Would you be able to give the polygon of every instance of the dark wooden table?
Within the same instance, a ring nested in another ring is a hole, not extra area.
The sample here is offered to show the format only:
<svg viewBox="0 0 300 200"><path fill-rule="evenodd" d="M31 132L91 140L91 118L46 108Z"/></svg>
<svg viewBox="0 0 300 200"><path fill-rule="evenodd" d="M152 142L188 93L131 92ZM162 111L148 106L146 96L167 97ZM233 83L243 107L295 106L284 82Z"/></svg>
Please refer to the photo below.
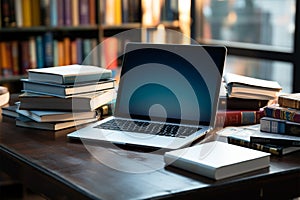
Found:
<svg viewBox="0 0 300 200"><path fill-rule="evenodd" d="M151 199L171 198L182 199L197 199L229 198L242 199L274 198L286 199L300 196L300 151L281 157L271 157L271 165L269 169L265 169L226 179L220 181L216 181L178 169L169 167L163 168L163 155L154 152L148 153L133 149L116 148L102 144L94 145L93 150L100 152L101 159L96 159L82 143L69 141L65 135L73 129L55 133L32 129L16 127L13 120L3 117L0 127L0 169L21 182L27 187L34 191L52 199Z"/></svg>

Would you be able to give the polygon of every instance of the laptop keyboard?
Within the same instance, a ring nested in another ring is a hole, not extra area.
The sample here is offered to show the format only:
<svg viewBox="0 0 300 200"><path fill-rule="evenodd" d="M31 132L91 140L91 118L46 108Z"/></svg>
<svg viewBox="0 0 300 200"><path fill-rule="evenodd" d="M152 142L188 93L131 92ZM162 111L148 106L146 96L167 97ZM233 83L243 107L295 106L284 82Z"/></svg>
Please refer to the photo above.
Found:
<svg viewBox="0 0 300 200"><path fill-rule="evenodd" d="M130 120L117 119L113 119L101 124L94 127L95 128L113 130L123 131L130 132L135 132L148 134L166 136L175 137L179 137L184 138L188 136L201 129L200 127L192 127L176 125L151 122L145 122Z"/></svg>

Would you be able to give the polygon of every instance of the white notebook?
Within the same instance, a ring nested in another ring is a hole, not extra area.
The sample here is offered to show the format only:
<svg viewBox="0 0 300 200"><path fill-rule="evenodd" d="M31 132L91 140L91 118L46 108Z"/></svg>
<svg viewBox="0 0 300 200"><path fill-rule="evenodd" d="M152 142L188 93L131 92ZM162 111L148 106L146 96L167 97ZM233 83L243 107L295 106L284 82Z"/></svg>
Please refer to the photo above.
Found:
<svg viewBox="0 0 300 200"><path fill-rule="evenodd" d="M164 156L164 160L166 165L170 165L184 169L213 179L218 180L225 178L260 169L264 168L269 167L270 159L270 154L263 152L230 144L222 142L216 141L205 143L198 145L182 149L166 152Z"/></svg>

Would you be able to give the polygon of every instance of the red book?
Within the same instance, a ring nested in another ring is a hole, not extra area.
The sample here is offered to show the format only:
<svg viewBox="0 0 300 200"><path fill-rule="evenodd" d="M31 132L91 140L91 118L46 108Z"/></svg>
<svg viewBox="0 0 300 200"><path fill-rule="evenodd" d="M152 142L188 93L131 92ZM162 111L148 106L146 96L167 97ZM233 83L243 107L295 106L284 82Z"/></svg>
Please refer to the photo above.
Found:
<svg viewBox="0 0 300 200"><path fill-rule="evenodd" d="M220 127L220 126L224 127L229 126L238 126L245 125L256 124L260 123L260 120L263 116L264 118L264 110L255 111L245 110L221 110L223 111L218 111L216 117L216 126Z"/></svg>

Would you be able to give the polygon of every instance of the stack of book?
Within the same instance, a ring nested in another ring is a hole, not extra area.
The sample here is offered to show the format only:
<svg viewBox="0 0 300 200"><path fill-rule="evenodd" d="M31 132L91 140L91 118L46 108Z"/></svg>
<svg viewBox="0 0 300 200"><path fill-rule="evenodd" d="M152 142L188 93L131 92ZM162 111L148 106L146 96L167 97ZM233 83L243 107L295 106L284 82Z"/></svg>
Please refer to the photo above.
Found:
<svg viewBox="0 0 300 200"><path fill-rule="evenodd" d="M282 134L273 134L260 131L260 124L256 124L254 125L243 126L235 127L227 127L217 132L217 135L221 137L226 137L228 143L237 145L266 152L270 153L274 155L280 156L300 150L300 137L284 135Z"/></svg>
<svg viewBox="0 0 300 200"><path fill-rule="evenodd" d="M224 84L221 88L219 103L219 110L216 121L217 125L225 127L226 126L233 126L244 125L257 124L264 115L262 108L266 106L274 103L277 99L278 95L282 88L276 81L271 81L229 73L224 74Z"/></svg>
<svg viewBox="0 0 300 200"><path fill-rule="evenodd" d="M300 93L294 93L290 94L286 94L278 96L278 104L276 105L268 106L264 108L265 116L260 121L260 130L266 133L264 138L253 138L253 140L260 141L264 143L270 142L275 143L282 145L287 145L300 146ZM275 136L276 138L272 137Z"/></svg>
<svg viewBox="0 0 300 200"><path fill-rule="evenodd" d="M112 72L109 70L94 66L81 65L73 65L36 69L30 69L28 72L28 79L22 79L24 92L19 97L19 103L16 112L21 115L16 120L16 126L28 127L51 130L58 130L95 121L99 118L99 108L112 102L115 97L115 93L114 86L115 82L112 78Z"/></svg>

